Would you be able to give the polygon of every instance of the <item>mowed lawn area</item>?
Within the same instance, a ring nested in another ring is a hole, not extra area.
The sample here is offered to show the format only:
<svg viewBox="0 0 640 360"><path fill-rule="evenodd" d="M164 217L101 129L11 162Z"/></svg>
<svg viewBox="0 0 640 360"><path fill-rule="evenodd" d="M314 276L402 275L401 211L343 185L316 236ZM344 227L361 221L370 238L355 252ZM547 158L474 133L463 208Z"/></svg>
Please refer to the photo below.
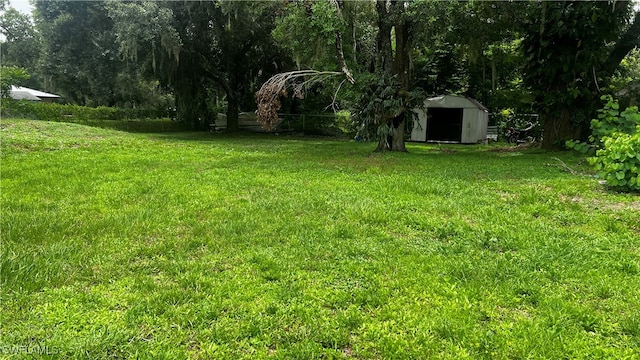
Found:
<svg viewBox="0 0 640 360"><path fill-rule="evenodd" d="M72 124L22 120L1 120L1 278L0 351L26 357L23 346L52 358L246 359L263 358L296 359L333 358L378 359L574 359L583 358L636 359L640 356L640 196L606 191L573 153L553 153L502 146L448 146L409 144L409 153L372 154L375 144L290 136L193 133L133 134ZM572 175L560 161L579 173Z"/></svg>

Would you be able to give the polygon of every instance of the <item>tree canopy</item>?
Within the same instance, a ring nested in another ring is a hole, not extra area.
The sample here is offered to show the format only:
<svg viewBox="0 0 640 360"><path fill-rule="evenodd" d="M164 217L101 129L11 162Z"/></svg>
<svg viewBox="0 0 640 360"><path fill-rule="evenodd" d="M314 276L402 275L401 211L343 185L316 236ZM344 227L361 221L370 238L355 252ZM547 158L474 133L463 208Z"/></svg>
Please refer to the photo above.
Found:
<svg viewBox="0 0 640 360"><path fill-rule="evenodd" d="M324 85L314 81L313 97L283 102L328 103L322 106L291 107L291 111L318 111L325 107L350 110L358 123L353 127L378 142L378 149L405 151L404 139L413 122L411 109L421 96L455 94L477 98L493 112L505 111L539 113L545 129L545 148L551 148L571 137L585 137L588 120L594 116L601 94L619 95L631 102L638 98L636 49L640 44L640 13L633 1L597 2L565 1L550 2L456 1L419 0L323 1L307 0L250 2L224 1L56 1L36 0L33 15L19 13L4 1L0 10L1 53L4 66L16 66L31 75L26 84L63 95L67 101L86 105L176 107L179 120L202 130L220 112L226 112L229 130L237 129L238 112L256 110L255 93L274 75L293 71L337 72L345 77L326 79Z"/></svg>
<svg viewBox="0 0 640 360"><path fill-rule="evenodd" d="M598 106L599 96L624 57L635 47L640 45L640 12L633 23L629 23L632 5L630 1L610 2L575 2L565 1L533 3L527 17L522 45L526 62L523 74L523 79L536 99L536 104L545 125L544 147L549 148L562 144L566 140L580 137L582 128L589 122Z"/></svg>

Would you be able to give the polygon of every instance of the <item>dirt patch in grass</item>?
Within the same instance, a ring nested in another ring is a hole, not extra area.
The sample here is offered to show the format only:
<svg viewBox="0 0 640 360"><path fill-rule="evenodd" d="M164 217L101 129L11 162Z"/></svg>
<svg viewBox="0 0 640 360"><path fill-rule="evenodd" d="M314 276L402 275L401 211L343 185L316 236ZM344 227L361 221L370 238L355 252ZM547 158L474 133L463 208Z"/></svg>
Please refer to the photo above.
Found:
<svg viewBox="0 0 640 360"><path fill-rule="evenodd" d="M495 146L488 149L487 151L491 152L504 153L520 152L521 151L529 148L531 146L523 145L516 145L518 146L513 145L510 145L506 146Z"/></svg>
<svg viewBox="0 0 640 360"><path fill-rule="evenodd" d="M569 197L563 195L559 198L564 202L568 202L580 204L588 207L592 209L610 210L616 212L632 210L633 211L640 211L640 200L628 202L611 202L599 199L591 198L593 199L586 199L582 197L578 196Z"/></svg>

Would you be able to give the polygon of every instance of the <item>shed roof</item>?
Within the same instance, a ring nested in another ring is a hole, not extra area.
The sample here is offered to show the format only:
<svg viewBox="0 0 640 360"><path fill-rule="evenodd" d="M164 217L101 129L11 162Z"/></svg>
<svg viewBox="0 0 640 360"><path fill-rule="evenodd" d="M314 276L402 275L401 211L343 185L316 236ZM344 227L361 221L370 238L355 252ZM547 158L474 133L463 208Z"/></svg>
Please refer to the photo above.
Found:
<svg viewBox="0 0 640 360"><path fill-rule="evenodd" d="M11 89L11 98L18 100L31 100L38 101L44 98L48 99L57 98L61 96L53 94L44 92L37 90L24 87L12 86Z"/></svg>
<svg viewBox="0 0 640 360"><path fill-rule="evenodd" d="M443 95L435 97L429 98L424 102L427 107L455 108L476 108L485 111L489 110L477 101L477 100L467 97L452 95Z"/></svg>

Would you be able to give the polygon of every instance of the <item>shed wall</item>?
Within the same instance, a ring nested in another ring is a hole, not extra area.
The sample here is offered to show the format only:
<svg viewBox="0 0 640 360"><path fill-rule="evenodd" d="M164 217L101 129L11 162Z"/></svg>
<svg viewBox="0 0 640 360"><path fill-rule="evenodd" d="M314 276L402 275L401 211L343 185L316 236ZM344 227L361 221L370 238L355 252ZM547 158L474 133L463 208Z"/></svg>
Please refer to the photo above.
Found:
<svg viewBox="0 0 640 360"><path fill-rule="evenodd" d="M427 141L427 127L428 121L427 116L429 108L457 108L463 110L463 117L461 133L461 143L476 143L485 141L487 136L488 116L488 112L483 108L478 108L478 105L466 98L457 96L442 96L426 100L423 108L416 110L417 117L414 121L410 139L412 141L423 142Z"/></svg>
<svg viewBox="0 0 640 360"><path fill-rule="evenodd" d="M414 123L412 129L411 137L411 141L415 141L424 142L426 141L427 114L426 109L416 109L417 116L418 117L414 119Z"/></svg>

